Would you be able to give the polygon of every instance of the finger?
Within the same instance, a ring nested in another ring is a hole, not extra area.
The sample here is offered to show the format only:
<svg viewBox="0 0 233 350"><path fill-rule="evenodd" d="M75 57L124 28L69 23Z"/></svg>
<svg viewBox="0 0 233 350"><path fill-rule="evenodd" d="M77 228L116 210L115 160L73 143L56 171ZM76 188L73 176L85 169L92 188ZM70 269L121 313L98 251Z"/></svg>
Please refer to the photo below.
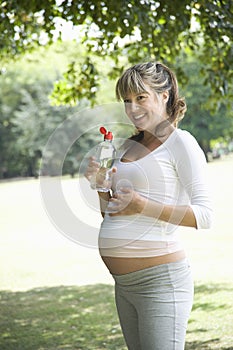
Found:
<svg viewBox="0 0 233 350"><path fill-rule="evenodd" d="M115 198L112 197L109 201L112 205L113 207L114 205L114 208L120 205L121 201L119 199Z"/></svg>
<svg viewBox="0 0 233 350"><path fill-rule="evenodd" d="M118 211L114 212L111 211L109 214L109 216L118 216L127 215L127 213L123 210L119 209Z"/></svg>
<svg viewBox="0 0 233 350"><path fill-rule="evenodd" d="M96 170L92 168L91 169L87 169L84 175L87 177L97 174L97 170Z"/></svg>
<svg viewBox="0 0 233 350"><path fill-rule="evenodd" d="M89 160L88 164L99 164L94 156L92 156L88 158L88 162Z"/></svg>
<svg viewBox="0 0 233 350"><path fill-rule="evenodd" d="M132 189L128 187L122 187L119 189L121 193L127 194L132 193Z"/></svg>
<svg viewBox="0 0 233 350"><path fill-rule="evenodd" d="M95 174L92 170L92 173L91 171L87 171L84 175L88 180Z"/></svg>
<svg viewBox="0 0 233 350"><path fill-rule="evenodd" d="M117 216L121 215L121 211L115 212L111 211L109 214L109 216L114 217L112 216Z"/></svg>
<svg viewBox="0 0 233 350"><path fill-rule="evenodd" d="M99 163L95 161L91 161L88 165L90 167L98 167L99 169Z"/></svg>
<svg viewBox="0 0 233 350"><path fill-rule="evenodd" d="M89 164L87 167L86 172L92 173L96 173L100 168L98 163L91 163L93 164Z"/></svg>

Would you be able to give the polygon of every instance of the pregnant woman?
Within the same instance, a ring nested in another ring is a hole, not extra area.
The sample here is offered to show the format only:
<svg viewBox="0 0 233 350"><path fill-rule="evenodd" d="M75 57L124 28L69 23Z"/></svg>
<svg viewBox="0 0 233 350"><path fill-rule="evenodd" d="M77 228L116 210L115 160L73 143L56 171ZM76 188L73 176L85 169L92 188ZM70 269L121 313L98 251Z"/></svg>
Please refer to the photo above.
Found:
<svg viewBox="0 0 233 350"><path fill-rule="evenodd" d="M198 229L210 228L212 217L211 205L205 175L206 162L205 157L195 138L189 132L178 128L178 122L184 117L186 106L184 99L179 96L177 80L175 74L164 64L157 62L149 62L135 65L126 70L119 79L116 86L117 99L124 102L127 116L135 126L137 131L130 139L126 140L114 164L112 189L108 192L99 192L100 208L103 218L99 236L99 248L102 259L115 280L115 296L117 309L122 330L128 349L133 350L184 350L187 324L193 301L193 283L189 263L178 237L180 226ZM89 179L99 170L98 163L91 157L85 176Z"/></svg>

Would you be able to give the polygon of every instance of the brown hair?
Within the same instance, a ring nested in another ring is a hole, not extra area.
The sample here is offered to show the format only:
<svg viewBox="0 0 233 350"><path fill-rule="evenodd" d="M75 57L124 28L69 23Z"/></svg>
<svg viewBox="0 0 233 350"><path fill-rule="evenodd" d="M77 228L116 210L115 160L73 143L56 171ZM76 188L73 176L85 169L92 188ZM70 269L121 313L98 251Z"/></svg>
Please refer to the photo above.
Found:
<svg viewBox="0 0 233 350"><path fill-rule="evenodd" d="M169 117L166 122L166 126L169 123L177 125L179 121L183 118L187 108L186 107L185 99L179 96L179 92L177 80L175 74L168 67L163 64L159 62L149 62L147 63L137 64L127 69L122 75L117 82L116 87L116 95L118 100L124 100L129 93L137 94L147 92L145 84L149 86L155 93L161 93L165 91L169 91L169 98L166 105L167 113Z"/></svg>

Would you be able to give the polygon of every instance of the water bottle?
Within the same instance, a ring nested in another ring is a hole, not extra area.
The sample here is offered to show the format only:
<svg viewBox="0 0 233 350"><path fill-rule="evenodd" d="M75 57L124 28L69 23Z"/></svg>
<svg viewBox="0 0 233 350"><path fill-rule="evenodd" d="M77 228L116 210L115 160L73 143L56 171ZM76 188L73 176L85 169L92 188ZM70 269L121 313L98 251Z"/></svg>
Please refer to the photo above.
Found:
<svg viewBox="0 0 233 350"><path fill-rule="evenodd" d="M108 131L103 127L100 128L100 133L104 135L104 139L101 143L97 145L95 152L95 157L100 166L98 173L91 178L90 182L91 188L96 190L100 192L107 192L110 190L112 182L112 174L111 170L114 160L116 156L116 150L112 142L113 138L113 135L111 131Z"/></svg>

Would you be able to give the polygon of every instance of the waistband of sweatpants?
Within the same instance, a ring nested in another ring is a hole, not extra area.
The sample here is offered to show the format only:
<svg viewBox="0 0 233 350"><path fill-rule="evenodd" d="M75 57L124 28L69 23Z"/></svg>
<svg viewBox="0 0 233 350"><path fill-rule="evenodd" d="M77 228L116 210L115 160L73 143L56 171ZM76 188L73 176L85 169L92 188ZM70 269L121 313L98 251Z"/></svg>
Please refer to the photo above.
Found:
<svg viewBox="0 0 233 350"><path fill-rule="evenodd" d="M119 275L111 274L114 279L116 283L130 283L134 281L138 280L146 276L148 277L150 276L154 276L158 274L166 273L167 271L171 272L177 270L177 268L182 267L188 264L189 263L188 258L184 258L176 262L174 262L163 264L153 266L148 268L125 274Z"/></svg>

